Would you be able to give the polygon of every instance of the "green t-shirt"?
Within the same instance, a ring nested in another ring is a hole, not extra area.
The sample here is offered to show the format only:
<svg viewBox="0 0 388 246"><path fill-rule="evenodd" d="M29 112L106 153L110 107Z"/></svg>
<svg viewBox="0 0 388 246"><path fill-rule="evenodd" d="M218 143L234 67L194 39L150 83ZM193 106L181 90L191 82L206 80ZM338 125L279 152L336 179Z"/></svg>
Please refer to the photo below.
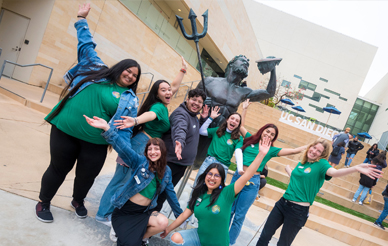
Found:
<svg viewBox="0 0 388 246"><path fill-rule="evenodd" d="M158 102L154 104L153 104L150 109L149 111L151 111L155 113L157 117L155 120L145 123L143 128L145 132L151 136L152 138L156 137L161 138L163 134L169 130L170 128L170 123L169 119L168 110L166 106L162 103Z"/></svg>
<svg viewBox="0 0 388 246"><path fill-rule="evenodd" d="M157 184L156 180L157 178L160 184L160 180L155 174L155 178L150 182L148 186L139 192L140 194L149 199L151 199L153 198L155 193L157 189Z"/></svg>
<svg viewBox="0 0 388 246"><path fill-rule="evenodd" d="M194 214L198 221L198 227L197 231L199 236L200 242L202 246L229 246L229 226L231 211L232 206L235 199L234 183L233 183L225 187L224 187L217 200L211 207L207 207L210 203L210 195L205 193L201 197L202 200L198 206L194 205Z"/></svg>
<svg viewBox="0 0 388 246"><path fill-rule="evenodd" d="M255 159L259 152L259 143L256 143L256 144L248 146L244 149L243 154L243 165L246 166L250 166L251 164ZM261 163L258 169L257 168L257 172L261 172L268 161L273 157L277 157L279 152L281 148L271 146L268 152ZM251 137L253 135L248 132L247 131L245 138Z"/></svg>
<svg viewBox="0 0 388 246"><path fill-rule="evenodd" d="M290 181L287 189L283 197L285 199L297 202L308 202L312 205L316 195L319 191L323 184L326 178L328 180L332 178L326 175L327 170L331 167L329 163L326 159L322 159L317 162L311 163L307 162L303 165L299 162L291 174Z"/></svg>
<svg viewBox="0 0 388 246"><path fill-rule="evenodd" d="M230 160L232 157L235 150L235 149L240 148L243 146L243 139L240 135L240 138L235 140L231 140L231 133L226 132L225 130L225 134L220 137L216 134L216 130L217 131L219 127L215 127L217 128L209 128L207 129L208 135L208 137L212 139L211 143L208 149L207 155L210 156L214 157L219 161L225 165L229 167L230 165Z"/></svg>
<svg viewBox="0 0 388 246"><path fill-rule="evenodd" d="M122 93L129 89L128 88L119 86L115 83L101 83L97 84L91 84L85 88L72 98L68 99L66 103L58 115L49 122L54 125L59 129L69 135L82 140L95 144L102 144L106 145L108 144L101 135L102 130L91 126L88 124L83 116L84 114L89 117L97 116L108 121L113 117L117 109L120 99ZM45 119L58 107L59 102Z"/></svg>

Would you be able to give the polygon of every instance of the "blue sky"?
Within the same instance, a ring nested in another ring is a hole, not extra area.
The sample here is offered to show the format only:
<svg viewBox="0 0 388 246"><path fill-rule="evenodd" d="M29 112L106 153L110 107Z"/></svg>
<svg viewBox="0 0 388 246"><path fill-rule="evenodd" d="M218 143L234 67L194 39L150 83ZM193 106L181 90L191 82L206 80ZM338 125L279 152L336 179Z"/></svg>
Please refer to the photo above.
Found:
<svg viewBox="0 0 388 246"><path fill-rule="evenodd" d="M326 1L280 1L254 0L266 5L290 14L319 25L348 36L378 47L378 49L367 76L359 94L363 96L384 76L388 73L388 13L388 1L340 1L336 0Z"/></svg>

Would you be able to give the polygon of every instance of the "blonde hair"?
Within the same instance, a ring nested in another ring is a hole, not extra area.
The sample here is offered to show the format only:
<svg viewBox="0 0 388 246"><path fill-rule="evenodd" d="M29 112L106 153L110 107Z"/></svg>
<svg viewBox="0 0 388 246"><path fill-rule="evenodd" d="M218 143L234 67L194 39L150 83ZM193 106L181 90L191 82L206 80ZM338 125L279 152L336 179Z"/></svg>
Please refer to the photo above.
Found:
<svg viewBox="0 0 388 246"><path fill-rule="evenodd" d="M316 144L321 144L324 148L323 152L322 152L321 156L320 156L314 161L318 161L321 159L327 159L330 153L331 147L330 149L330 144L327 140L321 139L315 141L308 146L305 151L302 158L301 164L305 164L306 163L308 159L307 154L309 149L313 146L318 145Z"/></svg>

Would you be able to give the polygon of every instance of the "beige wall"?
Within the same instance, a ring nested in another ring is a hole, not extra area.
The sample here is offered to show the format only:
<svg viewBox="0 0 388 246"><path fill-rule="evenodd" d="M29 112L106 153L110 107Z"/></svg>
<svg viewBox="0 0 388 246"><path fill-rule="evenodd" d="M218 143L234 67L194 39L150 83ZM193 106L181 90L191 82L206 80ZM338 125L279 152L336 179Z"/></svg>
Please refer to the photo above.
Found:
<svg viewBox="0 0 388 246"><path fill-rule="evenodd" d="M124 58L131 58L136 60L141 64L142 72L152 72L155 76L154 80L163 78L172 81L181 66L180 55L160 38L131 12L118 1L113 0L105 1L91 1L92 9L88 19L91 30L97 44L97 53L106 64L112 65ZM241 1L206 1L186 1L187 7L192 7L202 22L202 17L197 13L202 13L209 8L209 35L217 47L225 56L228 60L232 59L235 55L244 54L251 59L251 66L249 80L249 86L253 86L254 82L258 82L262 77L259 73L254 61L261 58L260 50ZM76 49L77 41L74 26L78 5L84 1L64 1L56 0L53 7L52 11L36 61L55 68L51 84L63 84L62 75L77 62ZM40 70L35 68L29 81L33 84L39 84L47 79ZM200 79L200 74L194 67L190 66L183 82L191 81ZM150 75L144 75L139 86L140 91L145 90L148 86Z"/></svg>
<svg viewBox="0 0 388 246"><path fill-rule="evenodd" d="M38 54L39 48L42 42L43 37L49 17L55 0L31 0L27 1L23 0L2 0L2 7L6 9L14 12L18 14L26 17L30 19L29 25L26 34L25 39L29 40L29 45L23 44L21 51L18 58L17 63L22 64L22 65L35 63L36 58ZM23 81L28 82L33 68L24 68L16 67L13 76L15 78ZM49 73L48 69L41 68L37 68L36 71L38 71L47 79Z"/></svg>

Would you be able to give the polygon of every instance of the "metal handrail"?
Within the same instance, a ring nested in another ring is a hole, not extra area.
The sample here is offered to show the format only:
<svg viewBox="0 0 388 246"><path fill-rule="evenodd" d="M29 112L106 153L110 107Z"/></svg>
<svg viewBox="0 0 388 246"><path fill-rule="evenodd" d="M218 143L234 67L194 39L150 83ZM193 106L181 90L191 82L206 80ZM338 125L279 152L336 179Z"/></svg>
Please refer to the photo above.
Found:
<svg viewBox="0 0 388 246"><path fill-rule="evenodd" d="M50 74L47 81L42 97L40 102L41 104L43 100L49 84L53 71L53 68L47 66L39 63L37 64L31 64L23 65L19 64L6 60L5 60L2 66L0 73L0 79L2 78L3 72L5 68L6 63L8 63L21 67L41 66L46 68L51 69Z"/></svg>
<svg viewBox="0 0 388 246"><path fill-rule="evenodd" d="M141 74L151 74L152 76L148 89L146 92L148 93L150 90L152 82L153 82L154 74L150 72L146 72ZM139 106L139 108L141 104L142 106L142 104L144 100L144 95L141 102ZM143 93L138 93L141 94Z"/></svg>

